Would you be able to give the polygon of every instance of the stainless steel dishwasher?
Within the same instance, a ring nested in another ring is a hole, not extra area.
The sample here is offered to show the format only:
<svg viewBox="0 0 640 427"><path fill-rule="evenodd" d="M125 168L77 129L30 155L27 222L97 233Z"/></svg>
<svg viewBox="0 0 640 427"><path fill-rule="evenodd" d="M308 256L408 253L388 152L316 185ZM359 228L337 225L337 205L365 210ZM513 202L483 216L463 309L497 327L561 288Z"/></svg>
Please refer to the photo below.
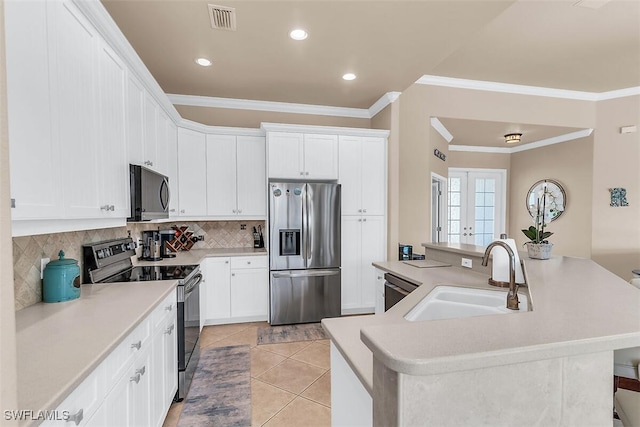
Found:
<svg viewBox="0 0 640 427"><path fill-rule="evenodd" d="M385 287L384 291L385 299L385 311L387 311L419 286L395 275L389 273L385 273Z"/></svg>

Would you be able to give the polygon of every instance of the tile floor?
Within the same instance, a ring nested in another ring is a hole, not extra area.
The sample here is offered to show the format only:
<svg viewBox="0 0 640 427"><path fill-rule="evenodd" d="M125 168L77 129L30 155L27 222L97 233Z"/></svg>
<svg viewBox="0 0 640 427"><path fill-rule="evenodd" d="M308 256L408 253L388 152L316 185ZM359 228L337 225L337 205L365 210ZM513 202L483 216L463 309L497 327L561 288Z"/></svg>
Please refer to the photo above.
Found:
<svg viewBox="0 0 640 427"><path fill-rule="evenodd" d="M330 351L329 340L322 340L263 345L257 346L257 328L269 325L265 322L250 323L208 326L203 329L200 339L202 348L218 347L245 344L251 346L251 380L252 426L278 427L299 426L331 426L330 391ZM176 427L183 403L174 403L171 408L162 427Z"/></svg>

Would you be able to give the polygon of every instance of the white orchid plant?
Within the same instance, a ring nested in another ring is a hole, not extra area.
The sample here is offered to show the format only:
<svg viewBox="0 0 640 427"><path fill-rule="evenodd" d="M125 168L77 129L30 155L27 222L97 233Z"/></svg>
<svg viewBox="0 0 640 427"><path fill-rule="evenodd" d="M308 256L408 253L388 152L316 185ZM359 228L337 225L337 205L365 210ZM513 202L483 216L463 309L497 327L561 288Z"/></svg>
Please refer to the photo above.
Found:
<svg viewBox="0 0 640 427"><path fill-rule="evenodd" d="M547 238L551 236L554 232L545 231L546 224L559 213L555 209L555 203L551 203L547 206L548 193L545 185L542 190L539 191L535 206L531 205L529 208L534 224L527 229L523 229L522 231L531 243L537 244L544 243L548 243Z"/></svg>

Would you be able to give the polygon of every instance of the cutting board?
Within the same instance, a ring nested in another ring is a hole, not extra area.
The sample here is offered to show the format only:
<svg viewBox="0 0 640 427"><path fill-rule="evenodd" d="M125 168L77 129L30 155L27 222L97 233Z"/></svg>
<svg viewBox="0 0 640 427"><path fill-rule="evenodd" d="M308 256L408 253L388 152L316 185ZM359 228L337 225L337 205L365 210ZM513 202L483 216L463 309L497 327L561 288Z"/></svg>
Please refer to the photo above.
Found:
<svg viewBox="0 0 640 427"><path fill-rule="evenodd" d="M451 264L444 263L439 261L424 259L426 260L418 260L402 261L406 264L419 268L425 268L446 267L451 267Z"/></svg>

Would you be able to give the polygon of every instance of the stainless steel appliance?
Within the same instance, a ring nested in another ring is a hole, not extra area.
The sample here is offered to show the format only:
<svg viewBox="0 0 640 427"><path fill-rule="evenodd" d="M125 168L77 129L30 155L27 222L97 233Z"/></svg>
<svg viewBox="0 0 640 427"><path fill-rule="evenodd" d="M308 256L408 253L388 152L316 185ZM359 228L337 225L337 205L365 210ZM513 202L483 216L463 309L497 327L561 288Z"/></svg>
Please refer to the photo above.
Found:
<svg viewBox="0 0 640 427"><path fill-rule="evenodd" d="M341 315L341 277L340 264L341 260L340 243L341 186L334 183L270 182L269 215L270 260L270 324L275 325L317 322L326 317L337 317Z"/></svg>
<svg viewBox="0 0 640 427"><path fill-rule="evenodd" d="M419 286L386 272L385 277L385 287L384 291L385 305L385 311L387 311Z"/></svg>
<svg viewBox="0 0 640 427"><path fill-rule="evenodd" d="M160 280L178 280L177 289L177 325L178 369L178 390L175 397L176 402L182 400L185 396L198 363L200 351L199 343L200 325L200 316L199 285L203 278L198 265L132 266L131 257L136 255L135 250L136 246L131 238L124 238L83 245L83 283L105 284L119 282L134 282Z"/></svg>
<svg viewBox="0 0 640 427"><path fill-rule="evenodd" d="M168 177L139 165L130 164L130 188L131 212L128 221L143 221L157 219L168 218L169 214L169 204L170 198Z"/></svg>
<svg viewBox="0 0 640 427"><path fill-rule="evenodd" d="M158 261L162 260L161 251L161 236L159 231L155 230L148 230L143 232L143 237L142 241L143 246L142 251L142 259L152 261Z"/></svg>
<svg viewBox="0 0 640 427"><path fill-rule="evenodd" d="M172 241L175 237L176 232L172 228L167 230L159 230L160 236L160 254L161 258L173 258L177 255L167 247L167 243Z"/></svg>

